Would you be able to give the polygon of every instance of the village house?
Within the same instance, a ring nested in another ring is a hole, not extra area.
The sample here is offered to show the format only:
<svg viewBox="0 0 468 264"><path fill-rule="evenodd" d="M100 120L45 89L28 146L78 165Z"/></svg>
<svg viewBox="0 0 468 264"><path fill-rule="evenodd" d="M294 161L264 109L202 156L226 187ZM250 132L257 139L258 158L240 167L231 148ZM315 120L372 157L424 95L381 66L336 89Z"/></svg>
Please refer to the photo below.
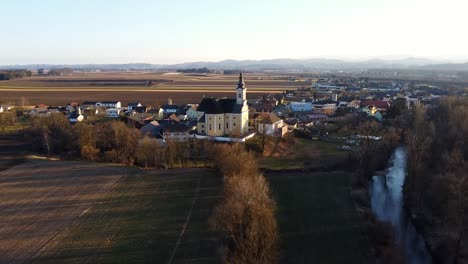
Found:
<svg viewBox="0 0 468 264"><path fill-rule="evenodd" d="M96 103L96 107L103 107L109 109L114 108L112 109L117 109L121 108L121 102L117 101L101 101Z"/></svg>
<svg viewBox="0 0 468 264"><path fill-rule="evenodd" d="M336 103L327 103L325 104L315 104L314 103L312 112L315 114L331 115L335 112L337 108Z"/></svg>
<svg viewBox="0 0 468 264"><path fill-rule="evenodd" d="M313 107L313 106L312 102L308 102L302 101L304 102L290 102L288 106L291 111L293 112L297 112L312 111Z"/></svg>
<svg viewBox="0 0 468 264"><path fill-rule="evenodd" d="M217 99L211 98L203 98L197 109L197 131L199 135L213 136L217 137L222 136L233 136L235 137L244 135L248 133L249 125L249 112L246 95L247 90L244 82L242 73L241 72L236 90L236 98L232 99L224 98Z"/></svg>
<svg viewBox="0 0 468 264"><path fill-rule="evenodd" d="M183 142L188 140L188 139L193 137L191 133L195 131L196 127L191 127L187 126L181 123L177 123L173 122L175 123L170 123L162 129L163 138L164 142L172 141L179 142Z"/></svg>
<svg viewBox="0 0 468 264"><path fill-rule="evenodd" d="M288 125L285 124L283 120L273 113L269 113L263 112L265 113L259 113L255 118L255 126L257 130L260 134L264 133L265 135L279 137L284 137L288 130Z"/></svg>
<svg viewBox="0 0 468 264"><path fill-rule="evenodd" d="M77 102L69 102L71 103L67 104L65 108L66 108L66 111L71 112L75 111L76 109L79 105Z"/></svg>
<svg viewBox="0 0 468 264"><path fill-rule="evenodd" d="M176 114L181 110L179 106L170 104L165 104L167 105L164 105L160 108L163 110L163 114L164 116L168 116L172 114Z"/></svg>
<svg viewBox="0 0 468 264"><path fill-rule="evenodd" d="M153 109L149 109L145 112L148 114L153 116L153 118L157 120L161 120L162 119L164 115L163 113L163 109L161 108L151 108Z"/></svg>
<svg viewBox="0 0 468 264"><path fill-rule="evenodd" d="M380 100L362 100L360 106L363 107L374 106L376 107L378 111L383 112L387 111L390 107L390 103L388 101Z"/></svg>
<svg viewBox="0 0 468 264"><path fill-rule="evenodd" d="M140 130L143 135L146 135L158 138L162 138L162 128L158 121L153 121L143 126Z"/></svg>
<svg viewBox="0 0 468 264"><path fill-rule="evenodd" d="M75 123L80 122L84 120L84 117L82 113L80 108L79 107L76 111L71 114L68 118L70 122L71 123Z"/></svg>
<svg viewBox="0 0 468 264"><path fill-rule="evenodd" d="M119 118L122 113L122 109L118 108L110 108L105 111L107 117L114 118Z"/></svg>
<svg viewBox="0 0 468 264"><path fill-rule="evenodd" d="M186 111L186 115L188 120L197 120L197 112L196 110L198 106L196 105L188 105L188 107Z"/></svg>
<svg viewBox="0 0 468 264"><path fill-rule="evenodd" d="M128 103L127 108L128 111L130 112L134 110L134 109L138 107L142 107L142 104L138 102L139 103Z"/></svg>
<svg viewBox="0 0 468 264"><path fill-rule="evenodd" d="M83 110L91 109L95 109L98 102L94 101L86 101L84 102L80 105L80 108Z"/></svg>

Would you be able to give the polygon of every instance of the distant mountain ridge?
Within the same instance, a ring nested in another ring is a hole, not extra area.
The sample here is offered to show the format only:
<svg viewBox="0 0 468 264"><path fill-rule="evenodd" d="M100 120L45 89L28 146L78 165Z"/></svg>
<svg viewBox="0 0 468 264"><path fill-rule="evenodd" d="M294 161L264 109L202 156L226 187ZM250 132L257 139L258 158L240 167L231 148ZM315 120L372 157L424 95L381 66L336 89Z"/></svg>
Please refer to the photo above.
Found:
<svg viewBox="0 0 468 264"><path fill-rule="evenodd" d="M320 58L292 59L285 58L262 60L226 60L215 62L190 62L178 64L161 64L139 63L115 64L39 64L17 65L8 65L0 66L0 69L20 69L36 70L41 68L46 69L69 68L80 70L171 70L197 68L202 68L204 67L215 70L316 70L357 70L380 69L411 69L428 70L451 71L468 71L468 63L450 63L423 58L410 57L401 59L371 59L359 61L350 61L335 59Z"/></svg>

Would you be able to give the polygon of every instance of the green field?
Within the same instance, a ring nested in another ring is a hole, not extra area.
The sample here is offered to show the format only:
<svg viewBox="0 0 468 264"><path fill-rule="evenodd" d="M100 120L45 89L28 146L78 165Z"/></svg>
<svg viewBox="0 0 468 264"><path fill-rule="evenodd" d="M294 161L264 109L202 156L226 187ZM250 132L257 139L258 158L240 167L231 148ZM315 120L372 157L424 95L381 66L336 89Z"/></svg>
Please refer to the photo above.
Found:
<svg viewBox="0 0 468 264"><path fill-rule="evenodd" d="M192 169L190 170L172 170L168 172L158 172L126 176L120 179L114 188L89 210L84 213L64 232L32 259L31 263L189 263L217 263L219 259L217 255L217 243L215 234L209 226L208 220L213 207L219 199L221 187L221 179L211 170Z"/></svg>
<svg viewBox="0 0 468 264"><path fill-rule="evenodd" d="M277 172L270 172L266 173L272 192L278 207L278 221L281 238L281 263L360 263L369 263L369 245L365 235L364 229L361 225L362 221L356 211L349 194L349 173L343 172L312 173L292 172L285 173Z"/></svg>
<svg viewBox="0 0 468 264"><path fill-rule="evenodd" d="M263 157L259 160L259 165L261 169L276 170L285 170L309 168L316 168L322 166L336 163L346 159L349 153L338 149L342 144L301 138L295 138L295 144L287 146L289 153L279 155L275 155L279 151L277 147L272 146L273 150L271 155ZM272 145L279 143L273 141L269 143Z"/></svg>

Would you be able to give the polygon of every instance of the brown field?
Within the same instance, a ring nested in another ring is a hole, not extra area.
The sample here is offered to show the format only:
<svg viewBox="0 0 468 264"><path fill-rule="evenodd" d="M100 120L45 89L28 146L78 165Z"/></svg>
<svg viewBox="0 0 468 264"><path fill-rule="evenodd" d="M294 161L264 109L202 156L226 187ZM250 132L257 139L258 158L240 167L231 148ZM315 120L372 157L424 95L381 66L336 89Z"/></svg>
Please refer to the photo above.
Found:
<svg viewBox="0 0 468 264"><path fill-rule="evenodd" d="M178 74L135 72L107 72L105 73L80 73L69 76L47 77L34 77L0 82L0 102L9 102L13 103L21 101L34 105L42 103L49 105L63 105L71 101L102 100L118 100L125 104L129 102L139 101L145 104L153 105L165 103L169 97L177 104L198 103L203 96L212 97L229 97L234 96L238 75L204 74L199 75L189 74ZM248 74L245 78L249 98L258 98L265 94L276 93L289 89L295 89L307 85L303 82L296 82L288 81L286 76L254 74ZM148 81L153 81L151 86L144 85Z"/></svg>
<svg viewBox="0 0 468 264"><path fill-rule="evenodd" d="M43 103L47 105L64 105L73 101L81 102L86 101L111 100L120 100L124 106L130 102L139 102L153 106L166 103L168 98L172 98L174 104L199 103L204 96L209 97L235 97L234 91L185 91L81 91L72 90L58 91L10 91L0 90L0 101L16 103L24 99L26 105L37 105ZM248 98L259 98L266 93L263 92L248 92Z"/></svg>
<svg viewBox="0 0 468 264"><path fill-rule="evenodd" d="M22 263L30 258L96 202L100 198L107 193L122 176L128 173L129 169L124 167L80 162L58 162L34 159L22 164L0 172L0 263Z"/></svg>

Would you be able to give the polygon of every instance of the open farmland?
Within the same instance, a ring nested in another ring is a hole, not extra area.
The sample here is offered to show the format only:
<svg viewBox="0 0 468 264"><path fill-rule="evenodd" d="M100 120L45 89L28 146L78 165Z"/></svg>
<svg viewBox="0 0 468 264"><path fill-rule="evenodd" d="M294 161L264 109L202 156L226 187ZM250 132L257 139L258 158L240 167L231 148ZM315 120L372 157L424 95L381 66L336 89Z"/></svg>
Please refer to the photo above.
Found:
<svg viewBox="0 0 468 264"><path fill-rule="evenodd" d="M114 72L110 73L80 73L69 76L56 76L33 77L0 82L0 101L25 101L32 105L43 103L50 105L65 104L71 101L100 100L119 100L125 104L131 101L139 101L146 104L164 103L169 97L173 99L175 103L183 104L188 103L198 103L203 96L214 97L233 96L237 81L237 75L204 74L178 74L135 72ZM279 93L288 89L295 89L304 85L304 82L298 82L288 81L285 76L263 75L257 74L247 75L246 80L249 98L257 98L269 93Z"/></svg>
<svg viewBox="0 0 468 264"><path fill-rule="evenodd" d="M220 180L211 170L172 170L168 172L155 172L147 173L135 168L86 162L52 161L34 159L0 172L0 263L129 263L165 263L172 259L172 263L203 263L216 262L216 242L208 224L208 218L218 197L221 184Z"/></svg>
<svg viewBox="0 0 468 264"><path fill-rule="evenodd" d="M216 91L183 91L179 90L169 91L110 91L94 90L90 91L76 90L54 91L46 90L29 91L21 90L0 90L0 101L7 102L24 102L25 105L37 105L42 103L48 105L65 105L70 102L74 101L78 102L100 100L116 100L121 101L124 106L130 102L140 102L147 105L154 106L166 103L168 98L172 98L174 104L200 103L203 97L235 97L235 92L233 87L232 90ZM248 98L261 98L265 93L261 92L248 92Z"/></svg>
<svg viewBox="0 0 468 264"><path fill-rule="evenodd" d="M56 162L41 160L30 160L26 163L11 168L0 173L0 263L22 263L30 258L53 238L69 225L84 211L90 207L102 196L111 189L121 176L127 174L129 170L118 166L98 165L79 162Z"/></svg>
<svg viewBox="0 0 468 264"><path fill-rule="evenodd" d="M369 263L369 244L364 233L365 229L349 194L349 182L350 174L346 172L303 172L298 170L286 172L282 171L270 171L265 173L271 187L272 192L278 207L277 214L282 246L281 263Z"/></svg>

